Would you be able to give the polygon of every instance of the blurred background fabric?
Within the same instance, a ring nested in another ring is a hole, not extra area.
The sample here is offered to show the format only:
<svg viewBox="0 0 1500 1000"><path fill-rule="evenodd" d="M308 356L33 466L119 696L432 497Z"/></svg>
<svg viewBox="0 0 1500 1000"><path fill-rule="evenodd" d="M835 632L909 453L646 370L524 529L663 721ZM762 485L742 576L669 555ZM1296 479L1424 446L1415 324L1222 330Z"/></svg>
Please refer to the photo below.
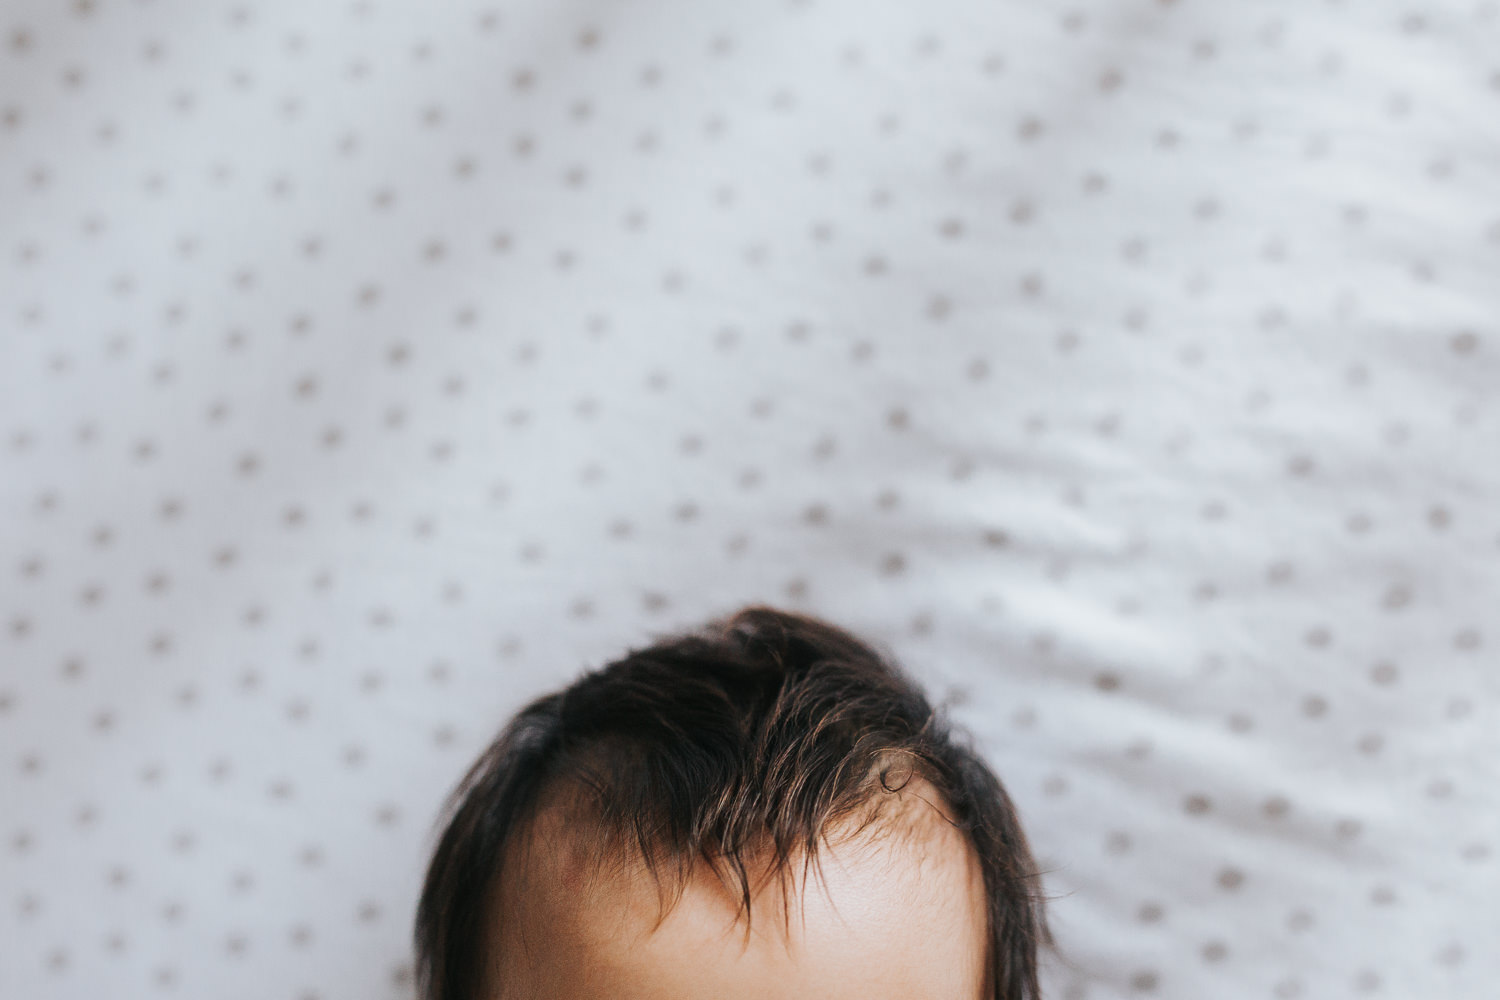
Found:
<svg viewBox="0 0 1500 1000"><path fill-rule="evenodd" d="M0 11L0 987L4 999L187 997L340 1000L411 996L411 916L442 798L513 710L590 667L754 601L820 615L882 645L970 730L1015 798L1043 866L1059 950L1046 958L1048 998L1495 998L1500 971L1500 5L1495 2L857 2L851 0L355 3L10 0Z"/></svg>

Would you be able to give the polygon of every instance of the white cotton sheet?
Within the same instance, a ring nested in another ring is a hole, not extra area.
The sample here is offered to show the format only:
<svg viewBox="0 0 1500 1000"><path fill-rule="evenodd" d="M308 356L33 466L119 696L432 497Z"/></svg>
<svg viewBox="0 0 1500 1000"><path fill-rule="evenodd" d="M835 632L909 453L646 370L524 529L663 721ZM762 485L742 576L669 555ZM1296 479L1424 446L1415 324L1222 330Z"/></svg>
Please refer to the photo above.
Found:
<svg viewBox="0 0 1500 1000"><path fill-rule="evenodd" d="M1500 6L1493 2L684 3L295 3L10 2L0 21L0 997L332 999L412 996L410 921L441 798L516 707L631 648L756 600L816 613L887 646L973 732L1016 800L1044 867L1059 951L1046 957L1048 998L1494 997L1500 980L1500 629L1500 332Z"/></svg>

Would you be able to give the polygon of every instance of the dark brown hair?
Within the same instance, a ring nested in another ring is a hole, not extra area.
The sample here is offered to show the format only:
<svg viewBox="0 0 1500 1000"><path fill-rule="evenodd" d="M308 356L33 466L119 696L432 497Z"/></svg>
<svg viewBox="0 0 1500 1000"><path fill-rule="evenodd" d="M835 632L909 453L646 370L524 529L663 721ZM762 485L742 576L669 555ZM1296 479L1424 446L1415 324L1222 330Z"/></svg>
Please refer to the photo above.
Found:
<svg viewBox="0 0 1500 1000"><path fill-rule="evenodd" d="M415 921L417 974L422 1000L476 1000L485 977L488 911L506 847L525 830L543 793L574 783L614 853L629 848L656 874L664 863L677 869L677 891L689 866L701 859L736 889L748 919L751 894L746 861L763 857L780 876L795 858L817 859L819 840L833 823L878 799L893 770L930 780L977 851L983 871L989 922L988 978L996 1000L1039 1000L1037 947L1052 943L1037 872L1014 806L995 775L898 666L846 631L810 617L755 604L691 632L637 650L522 708L462 779L446 804L446 824L427 871Z"/></svg>

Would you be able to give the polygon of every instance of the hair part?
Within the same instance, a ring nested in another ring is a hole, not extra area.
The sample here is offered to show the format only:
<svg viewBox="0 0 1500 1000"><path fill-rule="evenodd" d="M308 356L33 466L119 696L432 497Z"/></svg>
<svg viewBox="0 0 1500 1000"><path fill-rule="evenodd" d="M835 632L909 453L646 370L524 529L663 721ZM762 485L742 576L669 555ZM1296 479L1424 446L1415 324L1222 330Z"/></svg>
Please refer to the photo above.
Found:
<svg viewBox="0 0 1500 1000"><path fill-rule="evenodd" d="M914 776L931 784L978 855L984 878L989 926L987 972L996 1000L1038 1000L1037 949L1052 942L1035 864L1015 809L999 780L898 666L846 631L813 618L756 605L627 655L522 708L471 768L447 801L446 823L427 872L415 924L418 980L423 1000L472 1000L485 980L487 932L504 915L490 912L508 849L528 843L542 809L560 810L585 866L585 880L644 867L657 885L661 906L658 926L680 899L694 868L706 864L737 899L748 929L753 899L766 878L779 879L784 893L797 865L820 874L820 843L902 828L904 809L893 816L889 805Z"/></svg>

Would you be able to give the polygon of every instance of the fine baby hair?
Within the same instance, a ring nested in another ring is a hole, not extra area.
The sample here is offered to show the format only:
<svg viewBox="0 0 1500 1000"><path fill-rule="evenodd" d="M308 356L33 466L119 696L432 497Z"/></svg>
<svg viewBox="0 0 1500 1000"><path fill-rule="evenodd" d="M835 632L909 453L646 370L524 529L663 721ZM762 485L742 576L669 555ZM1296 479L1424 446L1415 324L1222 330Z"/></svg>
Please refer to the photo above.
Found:
<svg viewBox="0 0 1500 1000"><path fill-rule="evenodd" d="M415 926L417 976L422 1000L477 1000L494 961L487 955L486 930L498 918L493 906L508 849L524 832L544 800L569 802L598 871L634 863L648 870L662 892L663 914L671 909L693 864L707 864L738 899L746 921L751 920L752 866L784 879L794 865L817 867L822 839L833 824L852 819L859 830L883 820L883 803L914 775L938 790L980 861L988 916L987 978L996 1000L1038 999L1038 946L1051 943L1038 876L1018 815L1001 782L900 667L849 632L813 617L753 604L693 632L671 636L628 654L523 707L469 770L450 797L419 902Z"/></svg>

